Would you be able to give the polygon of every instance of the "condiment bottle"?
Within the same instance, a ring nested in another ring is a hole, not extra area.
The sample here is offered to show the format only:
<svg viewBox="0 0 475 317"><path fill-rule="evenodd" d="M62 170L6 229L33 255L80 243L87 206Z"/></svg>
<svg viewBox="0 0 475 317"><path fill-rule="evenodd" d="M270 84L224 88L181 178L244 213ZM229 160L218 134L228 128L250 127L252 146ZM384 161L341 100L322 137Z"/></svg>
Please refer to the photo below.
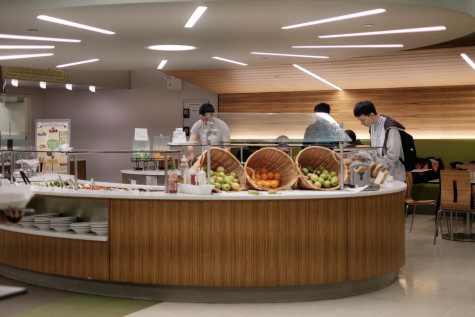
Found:
<svg viewBox="0 0 475 317"><path fill-rule="evenodd" d="M189 170L190 182L189 184L194 185L196 185L196 181L197 171L194 169L192 168Z"/></svg>
<svg viewBox="0 0 475 317"><path fill-rule="evenodd" d="M188 161L185 155L182 156L180 164L179 167L180 174L181 173L179 177L179 183L183 184L187 184L186 179L186 172L188 169L189 168Z"/></svg>
<svg viewBox="0 0 475 317"><path fill-rule="evenodd" d="M168 171L168 175L167 179L168 179L166 188L166 192L174 194L178 192L178 176L174 166L172 166L170 171Z"/></svg>
<svg viewBox="0 0 475 317"><path fill-rule="evenodd" d="M198 185L206 185L207 183L207 176L205 171L201 170L200 170L197 175L198 183Z"/></svg>

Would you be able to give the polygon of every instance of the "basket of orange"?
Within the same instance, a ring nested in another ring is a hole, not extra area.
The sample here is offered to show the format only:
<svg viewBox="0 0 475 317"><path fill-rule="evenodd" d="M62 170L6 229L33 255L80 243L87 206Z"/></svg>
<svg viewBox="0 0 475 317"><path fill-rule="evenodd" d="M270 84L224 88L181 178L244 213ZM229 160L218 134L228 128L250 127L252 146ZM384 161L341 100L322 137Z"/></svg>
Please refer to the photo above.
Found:
<svg viewBox="0 0 475 317"><path fill-rule="evenodd" d="M233 154L220 148L211 148L210 166L211 170L211 184L215 185L215 189L227 191L229 190L233 191L237 191L243 188L246 183L246 178L243 166L241 164ZM196 169L201 168L206 170L207 164L207 155L208 151L205 151L198 159L196 164L192 167ZM233 184L235 183L239 184L239 186ZM229 188L225 184L229 185Z"/></svg>
<svg viewBox="0 0 475 317"><path fill-rule="evenodd" d="M289 189L295 183L299 176L299 172L293 160L287 154L280 150L273 148L263 148L253 153L248 159L245 166L247 182L249 188L259 190L268 190L272 189L277 190Z"/></svg>
<svg viewBox="0 0 475 317"><path fill-rule="evenodd" d="M296 158L296 161L300 174L298 178L298 187L302 189L317 190L335 190L340 188L340 179L339 175L340 167L340 155L324 147L312 146L306 148L299 153Z"/></svg>

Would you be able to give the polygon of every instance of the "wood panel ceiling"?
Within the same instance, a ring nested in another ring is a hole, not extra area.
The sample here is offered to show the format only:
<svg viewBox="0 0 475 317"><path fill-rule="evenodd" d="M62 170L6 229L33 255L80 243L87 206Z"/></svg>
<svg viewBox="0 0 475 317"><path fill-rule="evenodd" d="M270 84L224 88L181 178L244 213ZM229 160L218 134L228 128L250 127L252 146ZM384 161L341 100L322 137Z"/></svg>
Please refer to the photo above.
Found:
<svg viewBox="0 0 475 317"><path fill-rule="evenodd" d="M470 47L462 47L418 50L397 52L380 56L366 57L332 62L304 63L300 60L296 62L327 80L345 89L393 88L398 87L420 87L466 85L475 85L475 71L468 66L460 57L460 53L464 52L475 59L475 46ZM250 67L230 69L212 70L168 71L167 74L220 94L237 93L304 91L331 90L332 88L289 65L262 67Z"/></svg>

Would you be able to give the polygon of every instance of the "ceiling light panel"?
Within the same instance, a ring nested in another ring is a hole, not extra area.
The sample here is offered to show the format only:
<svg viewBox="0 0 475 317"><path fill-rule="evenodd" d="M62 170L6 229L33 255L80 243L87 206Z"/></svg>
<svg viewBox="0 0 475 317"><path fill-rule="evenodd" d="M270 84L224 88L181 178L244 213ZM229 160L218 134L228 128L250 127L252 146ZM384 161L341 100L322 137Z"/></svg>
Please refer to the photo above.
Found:
<svg viewBox="0 0 475 317"><path fill-rule="evenodd" d="M290 54L278 53L260 52L251 52L251 54L256 55L276 56L289 57L305 58L320 59L329 59L329 57L327 56L308 55Z"/></svg>
<svg viewBox="0 0 475 317"><path fill-rule="evenodd" d="M198 49L196 48L198 47L186 45L151 45L153 46L148 46L148 49L162 51L186 51Z"/></svg>
<svg viewBox="0 0 475 317"><path fill-rule="evenodd" d="M473 70L475 70L475 63L467 54L463 53L460 56L470 65Z"/></svg>
<svg viewBox="0 0 475 317"><path fill-rule="evenodd" d="M95 93L96 91L96 87L92 85L89 86L89 91Z"/></svg>
<svg viewBox="0 0 475 317"><path fill-rule="evenodd" d="M72 90L73 88L72 84L68 84L70 83L66 84L65 83L65 88L68 90Z"/></svg>
<svg viewBox="0 0 475 317"><path fill-rule="evenodd" d="M400 29L380 31L369 32L353 33L342 34L326 35L322 35L318 38L334 38L349 37L370 36L379 35L396 34L413 33L426 32L443 31L447 30L445 26L434 26L430 27L412 28L404 29Z"/></svg>
<svg viewBox="0 0 475 317"><path fill-rule="evenodd" d="M159 64L157 68L159 70L163 69L167 62L167 60L162 60Z"/></svg>
<svg viewBox="0 0 475 317"><path fill-rule="evenodd" d="M12 86L17 87L19 86L19 82L18 79L11 79L11 84Z"/></svg>
<svg viewBox="0 0 475 317"><path fill-rule="evenodd" d="M386 12L386 11L387 10L379 8L381 9L376 9L365 11L350 14L329 18L323 19L307 22L291 25L282 27L282 29L291 29L310 26L315 25L332 22L350 19L362 17L372 15L378 14Z"/></svg>
<svg viewBox="0 0 475 317"><path fill-rule="evenodd" d="M309 75L315 78L332 87L337 90L343 90L343 89L336 85L326 80L312 72L304 68L299 65L295 64L292 65L292 66Z"/></svg>
<svg viewBox="0 0 475 317"><path fill-rule="evenodd" d="M37 18L44 21L60 24L68 26L82 29L91 31L105 34L109 35L113 35L116 33L115 32L87 25L74 22L62 19L49 16L45 15L38 15Z"/></svg>
<svg viewBox="0 0 475 317"><path fill-rule="evenodd" d="M305 49L325 49L330 48L328 49L335 48L401 48L405 46L402 44L374 44L372 45L306 45L292 46L292 48Z"/></svg>
<svg viewBox="0 0 475 317"><path fill-rule="evenodd" d="M243 66L247 66L247 64L240 62L224 58L215 56L211 58L226 62L235 64Z"/></svg>
<svg viewBox="0 0 475 317"><path fill-rule="evenodd" d="M55 38L48 37L28 36L20 35L4 34L0 34L0 39L11 39L26 40L39 41L60 42L80 43L82 41L80 40L75 39Z"/></svg>
<svg viewBox="0 0 475 317"><path fill-rule="evenodd" d="M73 66L82 64L91 63L99 61L99 59L89 59L91 60L87 60L75 62L65 64L57 65L56 68L61 68Z"/></svg>
<svg viewBox="0 0 475 317"><path fill-rule="evenodd" d="M6 60L23 59L31 58L46 57L55 55L52 53L44 53L42 54L30 54L14 55L10 55L0 56L0 60Z"/></svg>
<svg viewBox="0 0 475 317"><path fill-rule="evenodd" d="M187 28L192 28L197 22L201 17L207 9L207 7L203 6L198 6L193 13L187 22L184 27Z"/></svg>
<svg viewBox="0 0 475 317"><path fill-rule="evenodd" d="M43 81L41 81L40 80L39 85L41 89L46 89L47 87L47 83Z"/></svg>
<svg viewBox="0 0 475 317"><path fill-rule="evenodd" d="M55 47L56 46L48 45L0 45L0 50L13 50L32 49L54 49Z"/></svg>

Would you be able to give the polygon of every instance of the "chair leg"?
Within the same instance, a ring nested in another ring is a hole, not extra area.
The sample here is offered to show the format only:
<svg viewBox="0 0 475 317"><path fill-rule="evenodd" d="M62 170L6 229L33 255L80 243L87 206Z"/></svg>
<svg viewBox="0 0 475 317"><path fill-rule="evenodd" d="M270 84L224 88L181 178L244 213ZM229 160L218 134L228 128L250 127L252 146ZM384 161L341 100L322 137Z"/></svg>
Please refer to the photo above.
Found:
<svg viewBox="0 0 475 317"><path fill-rule="evenodd" d="M405 209L405 221L407 218L408 214L409 204L406 204Z"/></svg>
<svg viewBox="0 0 475 317"><path fill-rule="evenodd" d="M436 240L438 236L439 232L439 224L440 222L439 217L440 209L438 212L436 208L435 228L435 229L433 245L436 245Z"/></svg>
<svg viewBox="0 0 475 317"><path fill-rule="evenodd" d="M414 205L412 218L411 221L410 229L410 233L412 233L412 230L414 219L416 212L416 207L418 206Z"/></svg>
<svg viewBox="0 0 475 317"><path fill-rule="evenodd" d="M450 213L450 225L449 234L452 241L453 239L453 217L452 213L453 214L451 210Z"/></svg>

